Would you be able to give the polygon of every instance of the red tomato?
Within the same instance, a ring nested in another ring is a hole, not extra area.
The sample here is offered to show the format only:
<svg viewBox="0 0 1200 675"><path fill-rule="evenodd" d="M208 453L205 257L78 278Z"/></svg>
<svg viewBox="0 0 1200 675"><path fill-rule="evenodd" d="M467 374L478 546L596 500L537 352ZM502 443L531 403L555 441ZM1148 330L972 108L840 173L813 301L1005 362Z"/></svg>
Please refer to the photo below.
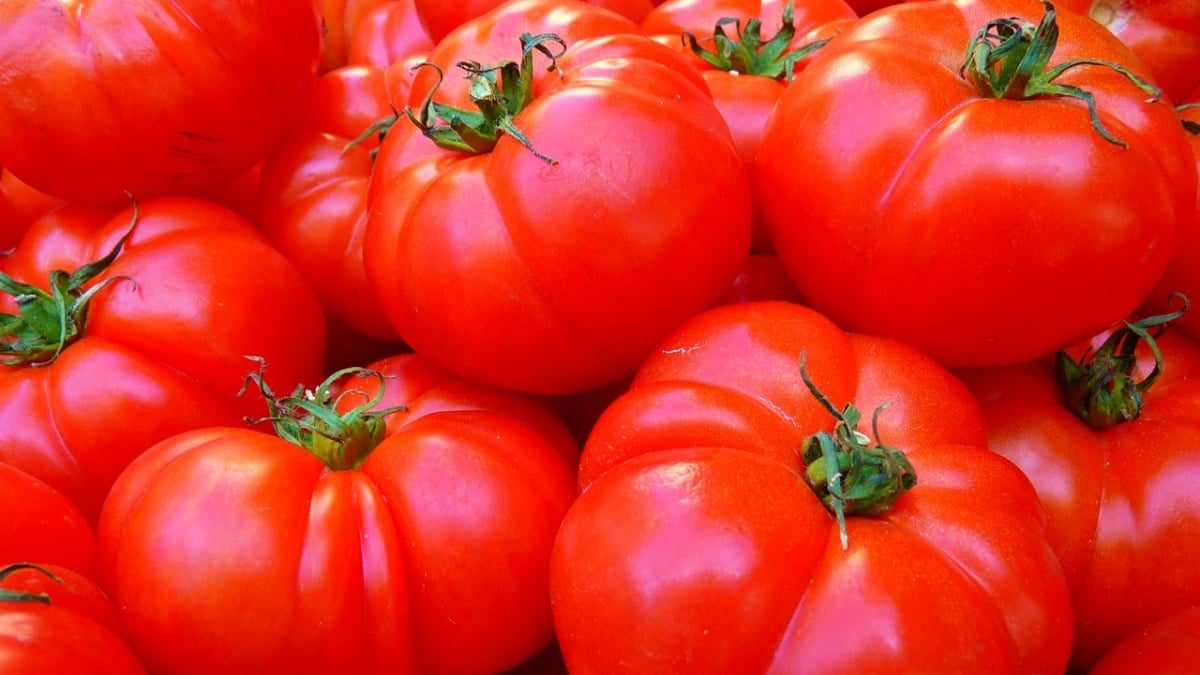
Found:
<svg viewBox="0 0 1200 675"><path fill-rule="evenodd" d="M349 46L348 64L369 64L383 68L417 54L423 54L431 50L434 44L417 17L414 0L390 0L374 8L365 15L355 30Z"/></svg>
<svg viewBox="0 0 1200 675"><path fill-rule="evenodd" d="M317 9L322 17L322 39L319 72L324 73L350 64L349 54L359 27L371 13L382 7L392 4L396 4L401 0L316 0Z"/></svg>
<svg viewBox="0 0 1200 675"><path fill-rule="evenodd" d="M1191 675L1200 661L1200 606L1194 606L1176 612L1128 637L1110 650L1088 671L1088 675L1139 675L1152 672L1156 675Z"/></svg>
<svg viewBox="0 0 1200 675"><path fill-rule="evenodd" d="M511 121L530 143L528 148L507 132L478 154L436 147L416 125L401 121L388 132L376 162L365 252L366 271L393 326L413 349L463 377L489 384L542 394L565 394L599 387L629 376L652 346L678 322L713 303L731 283L749 252L750 202L748 180L727 127L697 75L680 54L645 37L628 32L572 42L550 72L544 55L531 47L520 77L534 77L529 102ZM567 31L622 30L615 15L564 0L555 12L550 2L511 4L458 30L456 36L474 35L481 50L457 52L449 37L431 53L432 62L451 64L469 59L494 64L495 40L514 33L548 33L546 22L560 23ZM447 104L466 96L458 77L446 71ZM409 102L421 110L423 74L417 76ZM524 18L511 13L528 5L542 14ZM519 45L506 48L521 58Z"/></svg>
<svg viewBox="0 0 1200 675"><path fill-rule="evenodd" d="M94 580L71 567L51 564L36 564L16 563L6 565L7 572L0 570L4 575L0 582L0 596L6 591L42 595L49 599L49 604L61 610L67 610L90 618L118 635L122 634L119 617L109 598Z"/></svg>
<svg viewBox="0 0 1200 675"><path fill-rule="evenodd" d="M146 671L118 634L93 618L92 610L85 605L60 606L58 601L73 590L68 589L47 593L45 587L30 589L24 582L14 583L9 580L25 568L9 566L0 570L0 659L5 675L46 675L62 673L86 673L90 675L146 675ZM71 582L87 584L86 580L76 577ZM87 586L88 592L99 592L95 588Z"/></svg>
<svg viewBox="0 0 1200 675"><path fill-rule="evenodd" d="M0 82L4 82L4 96L0 98L0 156L6 166L37 190L65 199L122 203L126 191L142 199L162 193L194 193L225 183L255 164L283 134L290 111L296 109L315 74L320 48L320 26L314 3L294 0L154 0L132 3L121 0L7 0L0 7Z"/></svg>
<svg viewBox="0 0 1200 675"><path fill-rule="evenodd" d="M198 429L161 442L133 462L114 487L98 528L103 574L134 648L153 672L259 674L266 668L291 675L342 673L496 673L519 664L551 645L553 634L547 586L549 552L561 517L575 496L574 467L579 452L565 427L551 413L512 393L487 390L456 379L410 355L377 365L384 378L356 378L344 383L336 400L347 427L303 419L295 399L281 401L274 413L297 422L278 426L286 437L306 442L311 452L280 437L237 428ZM408 406L382 422L364 411L399 399ZM308 404L326 399L320 387Z"/></svg>
<svg viewBox="0 0 1200 675"><path fill-rule="evenodd" d="M316 377L324 357L325 323L318 302L303 276L250 224L226 208L194 198L164 197L139 203L136 220L130 207L110 216L110 209L69 205L34 223L11 257L0 258L0 269L14 279L45 288L52 270L74 270L112 254L123 234L129 235L110 267L67 297L96 290L76 329L70 321L66 344L50 336L39 339L20 326L4 325L13 332L0 342L0 356L15 362L0 368L0 461L17 467L59 490L93 521L113 480L134 456L157 441L186 429L217 424L240 424L242 416L261 412L261 398L252 394L237 398L247 373L254 370L246 355L263 357L272 365L271 382L283 389ZM10 298L1 297L0 311L16 313ZM23 335L32 349L24 355L14 338ZM57 321L47 333L60 334ZM43 298L40 307L54 304Z"/></svg>
<svg viewBox="0 0 1200 675"><path fill-rule="evenodd" d="M1089 16L1109 29L1143 61L1166 97L1173 102L1184 102L1188 94L1200 84L1200 4L1192 0L1060 0L1061 6Z"/></svg>
<svg viewBox="0 0 1200 675"><path fill-rule="evenodd" d="M1088 345L1097 349L1096 372L1106 377L1095 391L1102 398L1141 400L1140 412L1130 409L1133 419L1097 429L1081 420L1073 405L1064 404L1064 391L1053 357L1026 364L965 372L961 374L981 403L989 421L989 447L1018 464L1035 485L1047 514L1047 534L1071 586L1076 623L1073 665L1086 669L1121 639L1173 611L1200 602L1200 588L1193 552L1200 547L1200 505L1192 488L1200 474L1200 376L1200 345L1168 329L1156 340L1165 364L1153 386L1143 380L1155 366L1150 348L1126 340L1113 358L1102 358L1099 340ZM1069 390L1069 400L1093 392L1077 386ZM1137 363L1133 383L1127 378L1135 356ZM1070 353L1078 360L1084 346L1076 346ZM1098 418L1100 408L1092 404L1090 417Z"/></svg>
<svg viewBox="0 0 1200 675"><path fill-rule="evenodd" d="M1094 95L1099 123L1093 124L1083 100L1046 93L1024 101L983 94L963 67L969 44L982 57L994 35L1051 35L1050 11L1033 0L913 2L884 8L851 25L817 54L781 97L765 130L756 166L756 191L774 247L806 301L846 328L904 339L945 364L960 366L1000 365L1036 358L1094 334L1129 313L1150 293L1195 217L1196 168L1170 103L1148 101L1149 94L1111 66L1080 64L1053 81ZM1050 67L1078 58L1094 58L1144 71L1134 56L1098 23L1065 10L1057 15L1058 36ZM1034 46L1011 43L990 53L1015 58ZM1022 91L1014 79L1010 97Z"/></svg>
<svg viewBox="0 0 1200 675"><path fill-rule="evenodd" d="M648 357L629 388L600 416L583 451L579 473L581 495L566 515L551 558L551 594L561 650L571 673L829 673L910 672L1064 672L1071 639L1071 610L1061 570L1044 536L1036 493L1014 464L987 450L983 415L964 385L926 356L895 340L848 334L814 311L787 302L766 301L722 306L687 320ZM805 384L802 367L831 406L852 403L867 416L859 425L847 406L840 423ZM840 503L846 511L843 530L831 512ZM834 460L845 483L823 471Z"/></svg>
<svg viewBox="0 0 1200 675"><path fill-rule="evenodd" d="M8 514L0 531L0 565L18 562L29 562L67 567L91 578L98 578L96 542L91 526L77 507L64 496L43 482L12 466L0 463L0 513Z"/></svg>
<svg viewBox="0 0 1200 675"><path fill-rule="evenodd" d="M1179 292L1194 300L1200 300L1200 267L1195 264L1200 257L1200 224L1187 228L1179 250L1168 266L1155 291L1149 295L1143 308L1147 313L1154 314L1170 311L1170 298L1173 293ZM1178 109L1181 120L1185 125L1198 172L1200 172L1200 90L1191 103L1182 105ZM1192 309L1171 323L1172 329L1181 331L1196 339L1200 339L1200 313ZM1200 214L1200 185L1196 197L1197 213Z"/></svg>
<svg viewBox="0 0 1200 675"><path fill-rule="evenodd" d="M61 200L34 190L6 169L0 169L0 251L8 250L18 242L21 236L32 221L63 203Z"/></svg>
<svg viewBox="0 0 1200 675"><path fill-rule="evenodd" d="M523 8L515 11L526 12L528 8L537 11L539 5L545 4L552 5L560 4L555 0L548 2L541 0L463 0L456 2L446 2L442 0L414 0L417 14L422 24L435 43L439 42L458 27L497 8L504 7L505 11L513 11L518 5ZM657 2L650 0L567 0L570 5L586 3L590 5L612 11L636 23L641 21Z"/></svg>

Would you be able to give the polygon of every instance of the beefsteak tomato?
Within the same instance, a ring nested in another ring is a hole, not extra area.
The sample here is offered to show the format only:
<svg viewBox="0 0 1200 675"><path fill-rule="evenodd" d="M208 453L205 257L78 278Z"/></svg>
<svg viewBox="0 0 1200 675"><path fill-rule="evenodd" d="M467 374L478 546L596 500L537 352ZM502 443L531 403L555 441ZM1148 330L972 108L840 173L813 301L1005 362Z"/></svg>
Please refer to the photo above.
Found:
<svg viewBox="0 0 1200 675"><path fill-rule="evenodd" d="M195 198L162 196L119 211L76 204L57 209L33 224L12 255L0 259L4 291L21 298L1 297L0 334L0 461L21 469L61 491L93 522L112 482L133 457L157 441L186 429L221 424L240 424L242 416L260 411L261 399L237 396L246 373L254 369L246 355L260 356L272 364L271 384L289 387L317 376L324 358L326 323L316 298L304 277L249 223L229 209Z"/></svg>
<svg viewBox="0 0 1200 675"><path fill-rule="evenodd" d="M307 395L272 400L270 410L280 436L236 428L210 428L187 432L161 442L137 458L115 484L98 527L103 578L120 612L130 643L154 673L289 674L497 673L530 659L554 641L548 594L549 551L562 516L576 495L574 473L578 450L563 423L525 398L464 383L410 354L379 364L371 378L342 381L340 371ZM399 399L406 408L381 408Z"/></svg>
<svg viewBox="0 0 1200 675"><path fill-rule="evenodd" d="M166 193L196 194L232 179L255 164L284 133L287 120L315 76L320 52L320 24L315 2L290 0L73 0L6 0L0 9L0 77L5 93L0 99L0 154L6 167L37 190L63 199L121 204L127 191L142 199Z"/></svg>
<svg viewBox="0 0 1200 675"><path fill-rule="evenodd" d="M644 363L627 390L600 415L583 450L579 472L581 494L564 519L551 559L551 591L559 642L570 673L632 673L1063 672L1071 645L1071 608L1063 574L1045 538L1037 495L1015 464L987 450L984 418L969 391L945 369L903 342L844 332L817 312L788 302L762 301L718 307L684 322Z"/></svg>
<svg viewBox="0 0 1200 675"><path fill-rule="evenodd" d="M398 123L387 133L376 162L365 252L366 270L392 326L412 348L459 375L487 384L542 394L564 394L596 388L628 376L658 340L683 319L713 303L732 282L749 252L751 206L748 179L728 129L696 70L677 52L635 32L636 26L585 4L540 2L508 4L455 32L484 44L479 55L455 50L461 43L443 40L429 57L433 64L463 63L475 82L468 89L446 73L447 94L422 83L436 69L427 66L414 82L409 104L416 124ZM471 62L486 63L499 47L494 41L515 32L524 33L514 59L492 69ZM561 44L545 31L545 21L561 22L569 31L631 31ZM473 94L483 113L450 108ZM536 6L543 24L510 12ZM479 123L459 136L445 120Z"/></svg>
<svg viewBox="0 0 1200 675"><path fill-rule="evenodd" d="M897 337L952 366L1000 365L1036 358L1091 336L1133 311L1150 294L1187 229L1196 226L1196 167L1171 104L1154 96L1141 63L1110 32L1086 17L1031 0L960 0L901 4L883 8L849 26L815 56L782 95L766 126L756 165L756 191L773 245L806 301L848 329Z"/></svg>

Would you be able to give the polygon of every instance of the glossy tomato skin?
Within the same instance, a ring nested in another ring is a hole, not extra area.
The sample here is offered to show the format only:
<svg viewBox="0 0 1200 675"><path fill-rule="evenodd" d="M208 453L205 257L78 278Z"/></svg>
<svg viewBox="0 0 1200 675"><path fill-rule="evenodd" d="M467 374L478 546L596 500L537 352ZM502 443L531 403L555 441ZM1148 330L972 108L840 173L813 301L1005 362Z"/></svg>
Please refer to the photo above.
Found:
<svg viewBox="0 0 1200 675"><path fill-rule="evenodd" d="M1089 675L1135 675L1141 673L1155 673L1161 675L1187 675L1193 672L1200 661L1200 606L1193 606L1178 611L1156 622L1123 640L1110 650L1088 671Z"/></svg>
<svg viewBox="0 0 1200 675"><path fill-rule="evenodd" d="M960 381L908 345L886 339L848 334L812 310L791 303L766 301L720 307L688 320L647 359L626 392L601 414L583 450L579 475L581 494L565 518L552 556L551 589L560 645L571 673L886 672L903 663L907 672L1063 672L1071 643L1070 606L1061 570L1044 537L1036 493L1014 465L985 449L986 431L978 406ZM801 382L798 359L802 349L811 379L837 407L852 400L867 416L859 430L869 434L871 411L887 402L878 419L879 439L906 452L917 472L917 484L884 516L847 518L848 548L843 551L837 525L800 477L798 449L807 435L832 428L833 419Z"/></svg>
<svg viewBox="0 0 1200 675"><path fill-rule="evenodd" d="M393 0L375 7L367 13L357 27L349 44L347 60L349 64L370 64L383 68L417 54L423 54L431 50L434 44L417 17L414 0Z"/></svg>
<svg viewBox="0 0 1200 675"><path fill-rule="evenodd" d="M1200 547L1200 508L1190 490L1200 470L1196 450L1200 445L1200 387L1196 378L1200 370L1200 346L1169 327L1157 341L1165 359L1162 377L1146 391L1140 418L1098 431L1087 426L1063 404L1052 358L1021 365L961 372L961 376L978 398L988 419L990 447L1019 465L1036 487L1047 514L1047 537L1061 562L1071 589L1077 625L1072 664L1086 669L1120 639L1175 610L1200 602L1200 589L1191 552ZM1154 363L1142 345L1139 381Z"/></svg>
<svg viewBox="0 0 1200 675"><path fill-rule="evenodd" d="M0 367L0 460L17 467L61 491L94 523L110 484L134 456L157 441L186 429L217 424L240 425L244 416L259 417L267 413L261 397L251 392L239 397L244 378L256 369L247 354L267 360L269 382L283 392L317 377L324 357L326 324L314 294L303 277L252 225L225 207L194 198L166 197L138 203L138 220L116 261L95 283L117 278L95 295L83 334L48 365ZM13 255L0 260L0 269L15 278L37 285L46 284L51 269L73 270L110 252L134 218L131 207L115 212L101 207L69 206L34 224Z"/></svg>
<svg viewBox="0 0 1200 675"><path fill-rule="evenodd" d="M750 199L748 180L728 130L696 71L677 53L643 36L621 33L570 42L553 73L535 58L534 100L513 119L537 151L557 161L551 165L505 134L488 154L472 155L436 148L412 126L392 127L377 158L366 247L366 268L389 319L409 345L457 374L488 384L541 394L565 394L600 387L628 376L655 342L679 321L714 302L733 280L749 251ZM542 33L542 25L507 19L493 26L497 38L515 32ZM589 19L571 25L575 31L613 18L592 8ZM451 62L475 57L472 51L450 60L442 42L431 56ZM586 19L585 5L549 14L556 22L577 12ZM447 74L448 100L463 96L463 88ZM421 100L420 75L409 100ZM497 46L489 41L482 51L486 60Z"/></svg>
<svg viewBox="0 0 1200 675"><path fill-rule="evenodd" d="M1157 84L1169 100L1181 104L1193 89L1200 85L1200 5L1190 0L1063 0L1061 6L1088 16L1107 27L1145 63Z"/></svg>
<svg viewBox="0 0 1200 675"><path fill-rule="evenodd" d="M411 673L496 673L518 665L549 646L553 639L547 587L549 550L562 515L575 496L574 467L578 451L565 428L547 412L533 412L531 403L511 403L513 393L484 391L430 366L376 364L410 406L390 419L387 437L357 469L331 471L313 455L272 435L238 429L200 429L170 439L141 455L115 486L99 526L104 579L120 610L129 639L152 671L176 673ZM170 638L182 631L196 638L183 644ZM371 393L369 379L347 385ZM255 612L242 611L249 600Z"/></svg>
<svg viewBox="0 0 1200 675"><path fill-rule="evenodd" d="M6 675L54 675L60 673L85 673L99 675L145 675L146 671L121 637L119 624L113 607L97 584L73 569L54 565L27 566L23 563L13 565L5 563L0 581L0 662ZM28 601L9 596L18 593L41 595L47 602Z"/></svg>
<svg viewBox="0 0 1200 675"><path fill-rule="evenodd" d="M0 512L10 514L0 529L0 566L20 562L63 566L93 578L98 578L98 563L95 536L91 525L68 499L45 483L8 464L0 464Z"/></svg>
<svg viewBox="0 0 1200 675"><path fill-rule="evenodd" d="M1096 133L1081 102L1050 97L1025 101L984 98L959 73L970 38L991 19L1017 15L1038 23L1044 7L1035 1L955 2L911 2L881 9L850 26L816 56L781 97L764 134L756 168L758 192L773 244L807 302L848 328L904 339L949 366L980 366L1025 361L1086 338L1132 311L1152 291L1186 228L1194 226L1196 169L1169 102L1147 103L1147 94L1109 67L1072 67L1057 81L1093 92L1103 121L1128 147L1116 146ZM1052 62L1088 56L1143 69L1124 47L1097 23L1066 10L1058 12L1059 40Z"/></svg>
<svg viewBox="0 0 1200 675"><path fill-rule="evenodd" d="M414 0L416 11L422 24L435 43L439 42L461 25L486 14L503 5L512 5L517 4L503 0L465 0L461 2L449 3L436 0ZM568 4L587 4L607 10L635 22L640 22L656 3L651 0L570 0ZM547 2L543 0L521 0L522 8L516 11L527 12L527 8L537 11L539 5L555 5L555 1Z"/></svg>
<svg viewBox="0 0 1200 675"><path fill-rule="evenodd" d="M87 0L67 4L45 0L13 0L0 6L0 78L6 85L0 109L0 154L6 166L37 190L71 200L123 203L127 191L142 199L165 193L196 193L228 181L252 166L281 137L290 111L296 109L315 74L320 50L320 26L314 3L291 0L190 0L129 3L119 0Z"/></svg>

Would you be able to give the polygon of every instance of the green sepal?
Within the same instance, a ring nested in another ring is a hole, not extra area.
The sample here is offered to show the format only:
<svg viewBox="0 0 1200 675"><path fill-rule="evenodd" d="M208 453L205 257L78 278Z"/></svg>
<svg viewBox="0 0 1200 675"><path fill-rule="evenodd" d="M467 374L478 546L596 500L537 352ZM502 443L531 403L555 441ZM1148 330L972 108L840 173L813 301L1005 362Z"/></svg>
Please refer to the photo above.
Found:
<svg viewBox="0 0 1200 675"><path fill-rule="evenodd" d="M795 64L827 44L830 38L815 41L794 50L790 49L790 44L796 33L794 22L794 3L788 2L784 7L781 26L773 37L763 41L761 18L749 18L743 28L740 18L724 17L715 23L712 37L701 40L688 30L682 33L682 40L694 54L716 69L743 74L763 76L773 79L783 78L790 83L794 77ZM735 32L732 38L726 31L726 27L732 25ZM706 48L701 42L712 43L713 49Z"/></svg>

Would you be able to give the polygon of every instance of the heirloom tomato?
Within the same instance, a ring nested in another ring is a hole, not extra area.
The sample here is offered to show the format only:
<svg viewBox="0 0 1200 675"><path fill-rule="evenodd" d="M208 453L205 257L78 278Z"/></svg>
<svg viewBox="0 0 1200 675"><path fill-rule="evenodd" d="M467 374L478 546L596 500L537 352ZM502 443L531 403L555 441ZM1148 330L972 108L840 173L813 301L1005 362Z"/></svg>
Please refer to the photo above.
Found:
<svg viewBox="0 0 1200 675"><path fill-rule="evenodd" d="M9 570L0 581L0 595L6 591L44 596L49 603L57 608L74 612L88 617L119 635L122 634L119 618L110 600L95 580L72 567L53 564L36 564L17 562L3 564Z"/></svg>
<svg viewBox="0 0 1200 675"><path fill-rule="evenodd" d="M267 400L278 436L235 427L193 430L162 441L137 458L114 486L98 527L102 576L118 608L128 639L151 671L181 675L286 673L290 675L496 673L517 666L547 648L554 640L548 590L549 553L562 516L574 498L578 449L562 422L527 398L463 382L413 355L401 355L346 380L340 370L311 392Z"/></svg>
<svg viewBox="0 0 1200 675"><path fill-rule="evenodd" d="M256 163L286 130L286 122L315 75L320 52L320 26L314 3L307 0L72 0L6 0L0 6L0 78L5 96L0 97L0 157L6 167L38 190L64 199L121 204L127 191L142 199L165 193L197 193L230 180Z"/></svg>
<svg viewBox="0 0 1200 675"><path fill-rule="evenodd" d="M401 4L402 0L315 0L321 19L322 36L319 72L324 73L350 64L349 55L350 47L361 24L373 11L388 5ZM407 4L411 5L411 0L403 0Z"/></svg>
<svg viewBox="0 0 1200 675"><path fill-rule="evenodd" d="M1129 324L1058 355L1014 366L965 371L960 374L981 403L988 420L990 448L1018 464L1034 484L1046 512L1048 538L1062 565L1072 594L1076 625L1072 664L1085 669L1121 639L1175 610L1200 603L1200 581L1193 552L1200 550L1200 504L1192 488L1200 476L1200 345L1168 326L1156 340L1152 335L1170 315L1160 315Z"/></svg>
<svg viewBox="0 0 1200 675"><path fill-rule="evenodd" d="M105 608L102 592L84 578L70 577L71 588L49 568L15 564L0 568L0 659L5 675L56 675L60 673L85 673L89 675L146 675L145 669L119 635L106 621L111 621L111 608ZM48 584L29 579L13 581L13 577L28 573L47 576Z"/></svg>
<svg viewBox="0 0 1200 675"><path fill-rule="evenodd" d="M0 463L0 512L8 515L0 529L0 565L19 562L64 566L92 578L98 578L96 542L91 526L77 507L63 495L43 482L14 467Z"/></svg>
<svg viewBox="0 0 1200 675"><path fill-rule="evenodd" d="M442 0L414 0L417 14L422 24L435 43L439 42L459 26L500 7L506 8L515 6L530 7L537 11L537 5L553 6L561 4L558 0L463 0L456 2L446 2ZM574 5L586 4L618 14L636 23L641 21L657 2L653 0L568 0L567 4Z"/></svg>
<svg viewBox="0 0 1200 675"><path fill-rule="evenodd" d="M349 46L348 60L349 64L372 64L383 68L417 54L423 54L431 50L434 44L417 17L413 0L391 0L376 7L366 14L356 29Z"/></svg>
<svg viewBox="0 0 1200 675"><path fill-rule="evenodd" d="M1026 361L1085 339L1128 314L1151 292L1196 216L1196 167L1173 109L1144 80L1145 68L1110 32L1088 18L1032 0L962 0L906 3L883 8L851 24L817 54L781 96L764 132L756 165L756 192L773 245L806 301L846 328L903 339L948 366L983 366Z"/></svg>
<svg viewBox="0 0 1200 675"><path fill-rule="evenodd" d="M239 424L243 415L259 412L262 402L253 395L237 398L245 374L254 368L245 356L254 354L272 363L272 384L289 387L319 374L325 350L325 321L315 296L302 275L249 222L225 208L193 197L161 197L121 210L75 204L57 209L33 224L12 255L0 259L0 288L19 300L0 295L0 421L0 461L19 468L64 493L93 523L111 483L132 458L155 442L186 429L217 424Z"/></svg>
<svg viewBox="0 0 1200 675"><path fill-rule="evenodd" d="M1016 465L986 449L985 418L963 384L931 359L900 341L845 332L811 309L780 301L760 301L713 308L685 322L645 360L628 389L600 415L584 447L579 470L581 493L563 521L551 558L551 594L559 643L571 673L822 673L879 672L1062 673L1071 647L1071 607L1061 569L1045 538L1037 495Z"/></svg>
<svg viewBox="0 0 1200 675"><path fill-rule="evenodd" d="M749 252L751 206L748 180L730 133L698 73L680 53L635 32L636 25L579 2L510 3L462 27L436 47L410 92L414 123L402 120L389 130L376 161L365 253L367 272L384 309L400 336L415 350L461 376L488 384L542 394L565 394L600 387L628 376L654 344L680 321L713 303L732 282ZM552 20L574 35L597 30L599 37L560 41L545 29ZM473 78L470 87L448 69L456 62ZM481 113L452 108L473 95ZM516 58L487 68L501 49ZM457 118L477 127L452 129L445 121ZM502 48L495 41L515 33L525 35ZM446 68L444 84L424 80ZM455 38L471 36L478 53ZM521 8L531 8L538 16L513 15Z"/></svg>

